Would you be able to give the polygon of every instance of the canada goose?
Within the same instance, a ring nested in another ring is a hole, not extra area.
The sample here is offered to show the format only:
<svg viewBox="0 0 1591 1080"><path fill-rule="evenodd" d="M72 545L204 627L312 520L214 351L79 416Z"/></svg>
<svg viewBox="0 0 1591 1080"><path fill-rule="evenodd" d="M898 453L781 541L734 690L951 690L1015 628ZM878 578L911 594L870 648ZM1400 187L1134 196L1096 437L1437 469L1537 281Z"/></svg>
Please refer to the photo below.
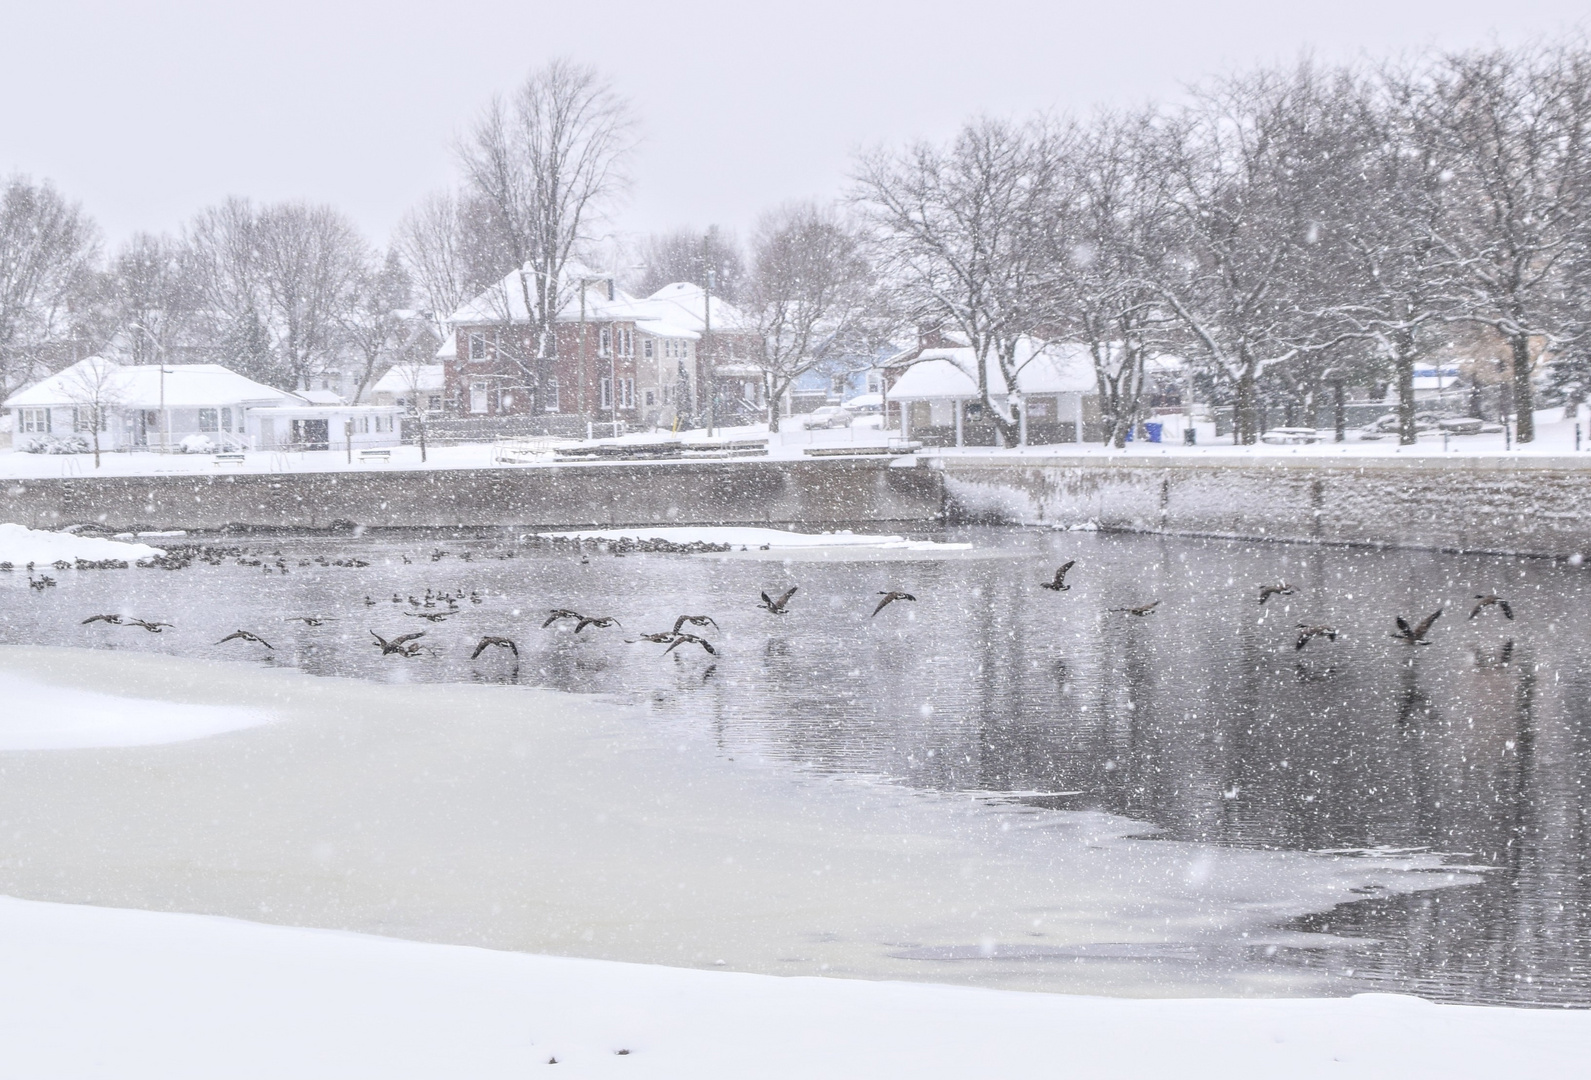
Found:
<svg viewBox="0 0 1591 1080"><path fill-rule="evenodd" d="M566 609L552 609L542 625L543 630L562 620L568 619L579 622L584 618L578 612Z"/></svg>
<svg viewBox="0 0 1591 1080"><path fill-rule="evenodd" d="M888 605L898 600L903 600L915 602L917 598L913 595L902 591L880 591L879 593L883 598L875 608L870 618L874 617Z"/></svg>
<svg viewBox="0 0 1591 1080"><path fill-rule="evenodd" d="M172 628L174 624L159 622L151 622L139 619L131 619L124 622L120 625L132 626L140 628L152 633L161 633L164 628Z"/></svg>
<svg viewBox="0 0 1591 1080"><path fill-rule="evenodd" d="M517 645L512 639L498 636L486 636L481 638L470 658L472 660L476 659L487 649L491 647L508 648L516 659L519 655Z"/></svg>
<svg viewBox="0 0 1591 1080"><path fill-rule="evenodd" d="M1416 627L1411 627L1407 620L1401 616L1396 617L1397 632L1390 635L1395 639L1400 640L1410 645L1425 645L1430 643L1426 639L1427 634L1437 619L1441 616L1443 609L1439 608Z"/></svg>
<svg viewBox="0 0 1591 1080"><path fill-rule="evenodd" d="M423 611L415 612L411 611L403 612L404 615L410 617L417 617L435 623L441 622L451 615L457 612L450 610L448 611Z"/></svg>
<svg viewBox="0 0 1591 1080"><path fill-rule="evenodd" d="M1480 614L1483 609L1495 605L1510 622L1514 617L1509 602L1494 593L1489 594L1475 594L1474 599L1478 600L1468 618L1473 619Z"/></svg>
<svg viewBox="0 0 1591 1080"><path fill-rule="evenodd" d="M1041 587L1054 591L1068 591L1071 587L1064 582L1066 574L1075 564L1076 559L1068 561L1056 570L1053 580L1041 583Z"/></svg>
<svg viewBox="0 0 1591 1080"><path fill-rule="evenodd" d="M710 655L716 655L716 649L706 640L696 635L685 633L676 633L672 642L662 655L666 655L683 644L694 644L699 645Z"/></svg>
<svg viewBox="0 0 1591 1080"><path fill-rule="evenodd" d="M673 632L678 634L685 623L698 626L712 625L717 630L719 625L709 616L703 615L680 615L674 623Z"/></svg>
<svg viewBox="0 0 1591 1080"><path fill-rule="evenodd" d="M612 626L623 626L616 617L580 617L575 629L577 635L589 625L600 629Z"/></svg>
<svg viewBox="0 0 1591 1080"><path fill-rule="evenodd" d="M626 643L636 643L640 641L667 644L672 642L677 635L677 631L663 631L654 633L643 633L636 639L628 639Z"/></svg>
<svg viewBox="0 0 1591 1080"><path fill-rule="evenodd" d="M1260 588L1258 604L1264 605L1270 597L1275 595L1290 596L1297 592L1294 587L1286 583L1268 585Z"/></svg>
<svg viewBox="0 0 1591 1080"><path fill-rule="evenodd" d="M30 587L35 590L41 592L48 588L56 586L56 580L47 575L41 575L40 579L35 579L30 575L28 582Z"/></svg>
<svg viewBox="0 0 1591 1080"><path fill-rule="evenodd" d="M267 641L252 632L240 629L228 635L215 644L220 645L232 640L241 640L260 644L269 650L274 650L273 646Z"/></svg>
<svg viewBox="0 0 1591 1080"><path fill-rule="evenodd" d="M118 614L102 614L95 615L83 620L79 625L86 625L97 622L104 622L113 625L120 625L124 622L122 616Z"/></svg>
<svg viewBox="0 0 1591 1080"><path fill-rule="evenodd" d="M369 630L383 656L395 654L407 657L412 657L418 654L420 647L416 640L424 636L426 632L422 631L401 635L389 641L376 634L373 630Z"/></svg>
<svg viewBox="0 0 1591 1080"><path fill-rule="evenodd" d="M771 598L767 592L761 592L761 606L770 612L776 615L788 614L787 605L798 590L798 586L793 586L776 599Z"/></svg>
<svg viewBox="0 0 1591 1080"><path fill-rule="evenodd" d="M1337 640L1337 631L1335 627L1324 625L1312 625L1301 623L1296 625L1299 632L1295 645L1295 650L1302 650L1313 639L1317 637L1324 637L1333 642Z"/></svg>
<svg viewBox="0 0 1591 1080"><path fill-rule="evenodd" d="M1159 599L1136 607L1127 607L1111 609L1109 611L1125 613L1135 616L1142 617L1149 615L1160 605Z"/></svg>
<svg viewBox="0 0 1591 1080"><path fill-rule="evenodd" d="M301 622L310 627L317 627L323 625L328 621L332 621L332 617L312 616L298 616L294 617L288 617L283 621L296 621Z"/></svg>

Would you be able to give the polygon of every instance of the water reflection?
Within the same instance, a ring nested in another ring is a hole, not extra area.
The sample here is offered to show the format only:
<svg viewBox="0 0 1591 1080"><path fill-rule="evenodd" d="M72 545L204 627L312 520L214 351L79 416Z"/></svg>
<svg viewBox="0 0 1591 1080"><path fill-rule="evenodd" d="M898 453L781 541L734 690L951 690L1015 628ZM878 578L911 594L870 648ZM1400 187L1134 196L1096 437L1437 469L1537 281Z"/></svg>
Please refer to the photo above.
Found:
<svg viewBox="0 0 1591 1080"><path fill-rule="evenodd" d="M67 572L47 595L28 590L24 575L6 576L0 640L149 650L205 657L255 658L255 651L211 645L234 628L254 629L277 646L254 661L382 680L497 682L620 695L646 702L657 722L708 729L724 754L763 754L815 770L864 773L928 789L981 792L1063 809L1102 809L1143 821L1180 840L1294 850L1437 850L1458 863L1496 868L1477 886L1356 903L1299 924L1375 940L1353 950L1278 955L1275 962L1320 966L1362 985L1406 989L1454 1000L1591 1004L1591 871L1583 795L1591 761L1591 677L1585 658L1585 572L1541 561L976 528L964 531L982 557L911 561L785 561L756 553L718 557L580 555L525 546L508 537L284 538L246 545L256 554L176 571ZM718 656L625 642L686 612L707 611L719 621ZM1392 617L1445 605L1429 646L1412 647L1390 639ZM428 589L482 597L435 625L403 614ZM552 606L620 615L624 627L581 632L539 626ZM162 636L77 623L100 609L178 623ZM1517 620L1462 619L1469 596L1496 587L1513 601ZM417 658L380 657L368 636L413 631L427 630ZM787 617L758 610L758 593L800 585ZM1298 623L1335 625L1340 637L1294 648ZM467 658L481 634L515 638L519 660L497 650ZM869 617L878 592L899 587L920 597ZM1065 594L1038 588L1060 562L1076 557ZM1257 604L1259 585L1287 581L1296 592ZM319 628L282 620L298 613L335 616ZM1161 601L1146 617L1110 610ZM370 567L330 565L357 553Z"/></svg>

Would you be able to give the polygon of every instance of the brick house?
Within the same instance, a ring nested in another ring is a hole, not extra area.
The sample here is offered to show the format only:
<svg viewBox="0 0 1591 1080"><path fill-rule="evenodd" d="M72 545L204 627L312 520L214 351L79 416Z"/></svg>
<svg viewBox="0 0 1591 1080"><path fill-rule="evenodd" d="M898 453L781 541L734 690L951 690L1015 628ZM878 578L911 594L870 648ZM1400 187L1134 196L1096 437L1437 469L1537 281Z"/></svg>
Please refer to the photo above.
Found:
<svg viewBox="0 0 1591 1080"><path fill-rule="evenodd" d="M568 417L573 424L620 422L630 429L694 425L705 414L708 373L712 369L718 390L718 420L763 402L761 372L749 363L760 343L739 311L713 296L709 329L704 289L685 283L670 284L648 297L634 297L615 287L610 276L573 271L568 275L567 300L554 323L548 359L539 361L525 301L526 287L534 288L531 274L514 272L457 310L449 320L452 332L436 356L443 368L446 395L462 415L475 418L553 416Z"/></svg>

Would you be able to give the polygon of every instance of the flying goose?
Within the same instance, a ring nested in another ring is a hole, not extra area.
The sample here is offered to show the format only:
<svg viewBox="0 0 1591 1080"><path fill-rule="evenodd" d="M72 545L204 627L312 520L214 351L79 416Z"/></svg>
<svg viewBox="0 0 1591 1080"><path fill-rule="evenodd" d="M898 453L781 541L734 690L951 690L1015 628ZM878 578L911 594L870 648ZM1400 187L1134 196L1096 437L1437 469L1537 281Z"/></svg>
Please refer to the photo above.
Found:
<svg viewBox="0 0 1591 1080"><path fill-rule="evenodd" d="M699 645L710 655L716 655L716 650L711 643L700 637L689 633L676 633L671 644L665 650L663 655L666 655L683 644L694 644Z"/></svg>
<svg viewBox="0 0 1591 1080"><path fill-rule="evenodd" d="M1294 587L1286 583L1263 586L1259 593L1259 604L1263 606L1272 595L1292 596L1296 591Z"/></svg>
<svg viewBox="0 0 1591 1080"><path fill-rule="evenodd" d="M798 586L793 586L776 599L771 598L767 592L761 592L761 606L770 612L776 615L788 614L787 606L790 600L798 590Z"/></svg>
<svg viewBox="0 0 1591 1080"><path fill-rule="evenodd" d="M1066 574L1075 564L1076 559L1068 561L1056 570L1053 580L1041 583L1041 587L1054 591L1068 591L1071 587L1064 582Z"/></svg>
<svg viewBox="0 0 1591 1080"><path fill-rule="evenodd" d="M874 617L888 605L898 600L903 600L915 602L917 598L913 595L902 591L881 591L877 594L883 597L874 610L870 617Z"/></svg>
<svg viewBox="0 0 1591 1080"><path fill-rule="evenodd" d="M575 629L577 635L589 625L600 629L612 626L623 626L616 617L580 617Z"/></svg>
<svg viewBox="0 0 1591 1080"><path fill-rule="evenodd" d="M328 621L332 621L332 617L314 616L296 616L284 619L284 621L296 621L301 622L310 627L317 627L322 625Z"/></svg>
<svg viewBox="0 0 1591 1080"><path fill-rule="evenodd" d="M1390 635L1394 638L1410 645L1426 645L1430 643L1425 637L1437 619L1441 616L1443 609L1439 608L1418 625L1411 627L1407 620L1401 616L1396 617L1397 632Z"/></svg>
<svg viewBox="0 0 1591 1080"><path fill-rule="evenodd" d="M434 623L441 622L451 615L458 613L455 611L421 611L417 612L407 611L402 613L409 617L417 617Z"/></svg>
<svg viewBox="0 0 1591 1080"><path fill-rule="evenodd" d="M1333 642L1337 639L1337 631L1335 627L1326 625L1312 625L1301 623L1296 625L1299 632L1295 645L1295 650L1302 650L1313 639L1317 637L1324 637Z"/></svg>
<svg viewBox="0 0 1591 1080"><path fill-rule="evenodd" d="M1474 599L1478 600L1468 618L1473 619L1480 614L1482 610L1495 605L1509 621L1513 620L1514 616L1509 602L1499 596L1495 592L1490 594L1475 594Z"/></svg>
<svg viewBox="0 0 1591 1080"><path fill-rule="evenodd" d="M568 619L579 622L584 618L578 612L566 609L552 609L542 625L543 630L562 620Z"/></svg>
<svg viewBox="0 0 1591 1080"><path fill-rule="evenodd" d="M159 622L151 622L139 619L129 619L120 624L123 625L141 628L152 633L161 633L164 628L172 628L174 624Z"/></svg>
<svg viewBox="0 0 1591 1080"><path fill-rule="evenodd" d="M719 625L709 616L703 615L680 615L674 623L673 632L678 634L686 623L698 626L712 625L717 630Z"/></svg>
<svg viewBox="0 0 1591 1080"><path fill-rule="evenodd" d="M471 660L475 660L487 649L491 647L507 648L517 660L519 655L517 645L512 639L498 636L484 636L480 640L470 657Z"/></svg>
<svg viewBox="0 0 1591 1080"><path fill-rule="evenodd" d="M241 640L260 644L269 650L275 650L270 643L254 633L241 629L233 632L216 643L220 645L232 640Z"/></svg>
<svg viewBox="0 0 1591 1080"><path fill-rule="evenodd" d="M1149 615L1160 605L1159 599L1140 606L1109 609L1110 611L1125 613L1135 616L1142 617Z"/></svg>
<svg viewBox="0 0 1591 1080"><path fill-rule="evenodd" d="M426 631L422 631L401 635L389 641L377 634L372 630L368 630L375 639L375 644L380 649L383 656L395 654L407 657L412 657L418 654L420 649L417 639L425 636Z"/></svg>
<svg viewBox="0 0 1591 1080"><path fill-rule="evenodd" d="M123 617L118 614L102 614L94 615L81 621L80 625L86 625L97 622L104 622L113 625L123 625Z"/></svg>

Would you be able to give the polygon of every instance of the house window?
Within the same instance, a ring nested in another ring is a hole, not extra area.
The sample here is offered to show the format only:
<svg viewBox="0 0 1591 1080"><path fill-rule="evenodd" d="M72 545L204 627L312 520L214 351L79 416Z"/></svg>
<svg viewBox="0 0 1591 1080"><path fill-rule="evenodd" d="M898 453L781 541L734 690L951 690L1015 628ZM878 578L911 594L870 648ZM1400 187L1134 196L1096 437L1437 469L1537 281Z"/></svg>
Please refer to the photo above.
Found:
<svg viewBox="0 0 1591 1080"><path fill-rule="evenodd" d="M656 394L654 390L649 389L644 392L645 406L652 407L657 404L656 398Z"/></svg>
<svg viewBox="0 0 1591 1080"><path fill-rule="evenodd" d="M545 383L543 392L544 406L545 412L560 412L559 386L557 378L548 378Z"/></svg>
<svg viewBox="0 0 1591 1080"><path fill-rule="evenodd" d="M198 427L201 432L216 432L220 431L219 418L219 410L215 408L200 408L198 412Z"/></svg>
<svg viewBox="0 0 1591 1080"><path fill-rule="evenodd" d="M619 330L620 354L627 357L634 357L634 337L633 330L629 329Z"/></svg>
<svg viewBox="0 0 1591 1080"><path fill-rule="evenodd" d="M654 358L654 340L646 337L643 341L643 354L644 358L649 360Z"/></svg>
<svg viewBox="0 0 1591 1080"><path fill-rule="evenodd" d="M626 409L633 409L635 402L635 386L633 378L621 378L619 382L620 398L620 407Z"/></svg>
<svg viewBox="0 0 1591 1080"><path fill-rule="evenodd" d="M470 332L468 336L468 359L473 361L484 360L486 356L486 336L484 332Z"/></svg>
<svg viewBox="0 0 1591 1080"><path fill-rule="evenodd" d="M20 416L21 432L26 433L50 433L50 409L20 409Z"/></svg>
<svg viewBox="0 0 1591 1080"><path fill-rule="evenodd" d="M599 339L598 356L605 357L610 354L612 347L612 330L608 327L602 327L599 333Z"/></svg>
<svg viewBox="0 0 1591 1080"><path fill-rule="evenodd" d="M437 412L442 410L442 399L441 395L433 394L428 397L427 402L427 407L429 411Z"/></svg>
<svg viewBox="0 0 1591 1080"><path fill-rule="evenodd" d="M233 411L231 407L222 407L220 411L221 417L221 430L229 432L233 431Z"/></svg>
<svg viewBox="0 0 1591 1080"><path fill-rule="evenodd" d="M600 379L600 408L609 409L612 407L612 382L607 376Z"/></svg>

